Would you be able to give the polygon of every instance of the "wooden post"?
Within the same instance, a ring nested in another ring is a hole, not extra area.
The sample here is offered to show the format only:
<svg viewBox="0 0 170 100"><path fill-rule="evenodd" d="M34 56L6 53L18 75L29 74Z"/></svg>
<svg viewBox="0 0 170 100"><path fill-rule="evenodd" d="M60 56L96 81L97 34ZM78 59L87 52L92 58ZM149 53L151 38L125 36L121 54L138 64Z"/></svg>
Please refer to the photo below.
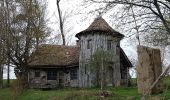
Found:
<svg viewBox="0 0 170 100"><path fill-rule="evenodd" d="M137 75L138 91L139 93L143 95L148 94L157 93L162 91L162 83L161 81L156 84L152 89L150 88L152 85L161 74L162 72L162 67L160 51L159 49L155 49L143 46L138 46L137 49L138 54L138 58Z"/></svg>
<svg viewBox="0 0 170 100"><path fill-rule="evenodd" d="M10 85L10 61L8 57L7 71L7 87L11 86Z"/></svg>

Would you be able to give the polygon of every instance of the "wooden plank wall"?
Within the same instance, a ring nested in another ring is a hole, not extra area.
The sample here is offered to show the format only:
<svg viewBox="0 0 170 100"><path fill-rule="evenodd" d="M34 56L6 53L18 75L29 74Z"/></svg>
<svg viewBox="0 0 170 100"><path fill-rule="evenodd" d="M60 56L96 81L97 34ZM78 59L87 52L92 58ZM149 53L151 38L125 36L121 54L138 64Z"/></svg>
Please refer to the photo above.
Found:
<svg viewBox="0 0 170 100"><path fill-rule="evenodd" d="M120 84L121 75L120 72L120 50L117 50L116 46L119 44L120 40L117 38L115 37L114 39L113 37L106 34L106 35L98 33L99 34L95 33L95 34L82 35L80 38L80 45L81 51L80 49L79 66L79 86L82 87L92 87L96 85L91 81L95 81L93 80L96 79L94 72L90 72L90 68L86 68L84 67L88 64L88 60L89 60L91 55L95 53L95 51L99 48L103 48L103 50L107 50L107 40L112 40L112 51L114 55L111 55L114 57L113 60L114 63L112 67L113 69L113 77L112 81L114 81L109 83L113 83L115 86L119 86ZM89 49L87 49L87 41L90 40L91 40L92 44L92 47ZM86 74L85 72L85 69L88 70Z"/></svg>

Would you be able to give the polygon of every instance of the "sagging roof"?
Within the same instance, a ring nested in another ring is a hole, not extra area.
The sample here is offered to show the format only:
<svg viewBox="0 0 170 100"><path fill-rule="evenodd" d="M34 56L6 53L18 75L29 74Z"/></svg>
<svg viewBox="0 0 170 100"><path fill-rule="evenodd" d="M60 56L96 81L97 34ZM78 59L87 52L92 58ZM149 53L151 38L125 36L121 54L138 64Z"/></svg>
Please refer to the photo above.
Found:
<svg viewBox="0 0 170 100"><path fill-rule="evenodd" d="M104 33L107 34L115 36L124 37L124 35L119 33L119 32L116 31L111 27L109 25L102 17L97 17L99 18L96 18L88 28L83 31L80 32L76 34L76 37L80 38L79 37L79 36L85 34L90 34L88 33L98 31L102 33L102 32L106 32Z"/></svg>
<svg viewBox="0 0 170 100"><path fill-rule="evenodd" d="M79 64L79 47L73 46L54 45L48 44L44 44L42 45L34 52L32 54L30 58L28 64L29 62L28 66L31 67L41 67L39 66L44 67L42 66L47 67L51 67L49 66L54 67L55 65L55 67L59 66L57 67L66 66L78 66Z"/></svg>
<svg viewBox="0 0 170 100"><path fill-rule="evenodd" d="M46 68L48 67L53 68L70 67L79 66L79 58L80 48L76 46L71 46L55 45L48 44L44 44L42 45L34 52L32 54L29 60L28 65L29 67L36 68ZM125 64L125 66L130 67L132 67L132 65L128 58L121 47L120 48L120 54L121 60L122 58Z"/></svg>

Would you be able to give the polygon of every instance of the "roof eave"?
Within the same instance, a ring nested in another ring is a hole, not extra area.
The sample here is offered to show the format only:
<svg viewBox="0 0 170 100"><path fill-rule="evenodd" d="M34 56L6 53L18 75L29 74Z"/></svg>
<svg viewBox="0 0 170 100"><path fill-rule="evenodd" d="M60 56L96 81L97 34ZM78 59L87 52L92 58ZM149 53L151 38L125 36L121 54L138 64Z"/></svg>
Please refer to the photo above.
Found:
<svg viewBox="0 0 170 100"><path fill-rule="evenodd" d="M112 35L114 37L118 37L123 38L124 36L124 35L116 31L112 32L113 31L109 31L95 30L92 30L88 31L82 31L76 34L75 37L77 37L79 40L81 35L85 35L87 34L88 33L89 34L93 32L93 33L96 32L106 32L106 34ZM86 34L85 34L85 33L86 33Z"/></svg>
<svg viewBox="0 0 170 100"><path fill-rule="evenodd" d="M26 67L31 68L65 68L76 67L80 65L78 64L72 64L68 65L29 65Z"/></svg>

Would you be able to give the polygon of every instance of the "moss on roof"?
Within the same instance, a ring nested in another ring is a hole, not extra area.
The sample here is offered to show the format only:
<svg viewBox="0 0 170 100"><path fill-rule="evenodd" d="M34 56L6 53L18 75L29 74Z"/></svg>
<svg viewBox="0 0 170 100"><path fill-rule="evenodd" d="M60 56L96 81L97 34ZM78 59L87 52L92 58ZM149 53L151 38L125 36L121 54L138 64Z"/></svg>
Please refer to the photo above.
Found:
<svg viewBox="0 0 170 100"><path fill-rule="evenodd" d="M36 51L32 53L31 57L30 57L28 65L31 66L48 66L46 65L55 66L60 66L60 67L62 66L77 65L79 64L79 47L73 46L67 46L59 45L55 45L43 44L45 45L41 45Z"/></svg>

